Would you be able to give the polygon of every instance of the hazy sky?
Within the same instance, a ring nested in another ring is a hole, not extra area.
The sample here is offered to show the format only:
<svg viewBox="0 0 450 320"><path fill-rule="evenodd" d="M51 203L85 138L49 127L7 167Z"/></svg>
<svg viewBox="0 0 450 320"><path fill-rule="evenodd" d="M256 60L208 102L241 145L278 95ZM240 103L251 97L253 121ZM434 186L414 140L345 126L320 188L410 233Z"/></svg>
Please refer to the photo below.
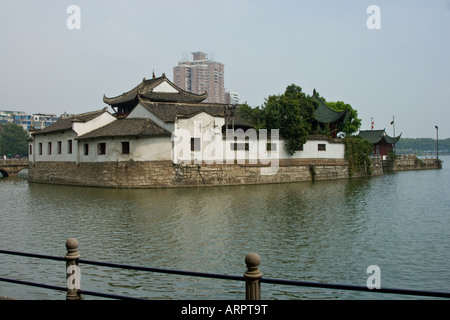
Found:
<svg viewBox="0 0 450 320"><path fill-rule="evenodd" d="M259 107L269 95L282 93L289 84L297 84L309 95L315 89L329 101L343 101L352 105L363 122L362 129L367 130L373 117L376 129L384 129L392 136L394 128L390 123L395 116L395 134L403 133L403 137L436 137L435 125L439 125L439 138L450 138L450 50L450 0L343 1L229 0L102 1L60 0L0 0L0 110L15 110L30 113L79 113L100 109L106 106L102 100L103 95L116 96L131 89L154 71L157 77L164 73L173 81L173 69L186 53L191 59L191 52L200 51L213 54L215 60L225 64L225 89L239 92L241 101ZM66 11L71 4L80 7L80 29L68 29L66 21L72 14ZM379 19L366 9L373 4L380 8ZM367 20L374 25L378 23L381 29L368 29Z"/></svg>

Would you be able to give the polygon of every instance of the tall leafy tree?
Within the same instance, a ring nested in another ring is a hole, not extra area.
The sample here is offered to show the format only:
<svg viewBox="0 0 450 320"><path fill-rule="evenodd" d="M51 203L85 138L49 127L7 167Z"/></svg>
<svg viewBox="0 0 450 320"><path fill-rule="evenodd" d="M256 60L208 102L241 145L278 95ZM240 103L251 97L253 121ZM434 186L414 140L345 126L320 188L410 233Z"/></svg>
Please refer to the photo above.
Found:
<svg viewBox="0 0 450 320"><path fill-rule="evenodd" d="M261 108L259 107L252 107L246 103L239 105L239 107L237 111L241 117L242 117L251 123L255 130L259 130L260 129L265 128L265 121L263 112Z"/></svg>
<svg viewBox="0 0 450 320"><path fill-rule="evenodd" d="M346 121L338 125L338 132L342 132L346 137L350 136L358 131L361 126L361 119L358 118L358 115L356 110L352 108L352 106L341 101L334 102L326 102L327 105L332 109L336 111L342 111L347 110L349 111L349 115Z"/></svg>
<svg viewBox="0 0 450 320"><path fill-rule="evenodd" d="M307 134L310 134L315 109L317 108L317 102L303 92L301 87L291 83L286 89L284 93L280 95L270 95L265 101L263 106L253 109L248 106L244 106L239 112L254 124L261 128L272 129L279 129L280 136L286 141L286 147L289 153L292 154L299 149L306 141Z"/></svg>
<svg viewBox="0 0 450 320"><path fill-rule="evenodd" d="M22 127L16 124L12 123L7 123L0 131L0 155L9 155L16 156L14 155L25 156L28 154L27 147L28 134Z"/></svg>

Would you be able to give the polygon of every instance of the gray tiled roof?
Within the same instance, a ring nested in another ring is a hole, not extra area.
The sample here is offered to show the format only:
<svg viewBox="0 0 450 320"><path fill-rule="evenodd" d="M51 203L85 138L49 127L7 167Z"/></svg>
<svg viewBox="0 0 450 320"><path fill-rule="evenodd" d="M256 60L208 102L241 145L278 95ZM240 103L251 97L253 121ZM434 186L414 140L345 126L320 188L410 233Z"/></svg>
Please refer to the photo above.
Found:
<svg viewBox="0 0 450 320"><path fill-rule="evenodd" d="M194 116L200 113L204 112L212 116L223 117L224 115L224 105L220 104L209 103L186 104L176 103L167 103L149 102L140 100L140 103L142 106L160 118L165 122L172 122L179 118L189 118Z"/></svg>
<svg viewBox="0 0 450 320"><path fill-rule="evenodd" d="M347 119L348 115L348 111L347 110L341 111L336 111L327 106L323 100L314 95L312 97L318 102L318 106L314 113L314 116L317 121L321 123L332 123L343 122Z"/></svg>
<svg viewBox="0 0 450 320"><path fill-rule="evenodd" d="M87 133L77 138L79 140L91 138L113 137L138 136L152 136L171 135L170 132L162 128L149 119L139 118L125 118L116 120L102 127Z"/></svg>
<svg viewBox="0 0 450 320"><path fill-rule="evenodd" d="M379 142L383 139L388 143L393 144L397 143L400 139L401 135L400 135L396 137L392 137L386 134L385 129L381 130L360 130L359 134L357 135L369 141L370 143L375 144Z"/></svg>
<svg viewBox="0 0 450 320"><path fill-rule="evenodd" d="M66 117L61 118L50 126L44 128L39 130L33 131L32 135L50 133L52 132L68 130L72 129L73 122L86 122L91 120L106 112L108 112L106 107L102 109L95 111L79 114L73 115Z"/></svg>

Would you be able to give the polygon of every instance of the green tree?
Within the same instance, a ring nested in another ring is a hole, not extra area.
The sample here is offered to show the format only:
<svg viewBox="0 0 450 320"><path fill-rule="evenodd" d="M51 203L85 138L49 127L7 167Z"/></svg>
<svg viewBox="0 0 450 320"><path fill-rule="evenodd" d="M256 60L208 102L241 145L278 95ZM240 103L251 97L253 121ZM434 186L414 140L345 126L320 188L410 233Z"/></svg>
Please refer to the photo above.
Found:
<svg viewBox="0 0 450 320"><path fill-rule="evenodd" d="M317 102L302 92L302 88L294 84L290 84L286 89L284 93L280 95L270 95L265 101L264 105L259 108L252 108L248 105L244 105L239 112L244 117L251 122L256 128L275 129L279 129L280 136L286 141L286 148L291 155L302 146L306 142L306 138L310 133L315 110L317 107Z"/></svg>
<svg viewBox="0 0 450 320"><path fill-rule="evenodd" d="M361 119L358 118L358 115L356 110L352 108L352 106L341 101L335 102L326 102L327 105L332 109L336 111L341 111L348 110L349 114L346 120L342 123L338 125L338 132L343 132L345 137L350 136L358 131L361 126Z"/></svg>
<svg viewBox="0 0 450 320"><path fill-rule="evenodd" d="M259 107L252 107L246 103L239 105L239 107L237 110L240 116L251 123L255 130L259 130L260 129L265 128L265 121L263 112L261 108Z"/></svg>
<svg viewBox="0 0 450 320"><path fill-rule="evenodd" d="M22 156L27 156L28 152L27 150L28 142L27 144L28 136L27 132L21 126L11 123L7 123L0 131L0 155L7 155L11 154L13 156L17 155Z"/></svg>

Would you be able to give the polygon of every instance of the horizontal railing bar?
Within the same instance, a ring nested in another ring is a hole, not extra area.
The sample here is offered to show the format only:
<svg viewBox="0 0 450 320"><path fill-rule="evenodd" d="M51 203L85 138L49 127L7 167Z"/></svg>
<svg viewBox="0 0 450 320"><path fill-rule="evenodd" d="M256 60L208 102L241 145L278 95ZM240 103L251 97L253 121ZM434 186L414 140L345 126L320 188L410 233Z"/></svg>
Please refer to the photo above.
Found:
<svg viewBox="0 0 450 320"><path fill-rule="evenodd" d="M43 288L48 289L63 291L64 291L68 290L64 287L50 285L37 283L21 280L11 279L0 277L0 281L12 283L17 284L26 285L30 286Z"/></svg>
<svg viewBox="0 0 450 320"><path fill-rule="evenodd" d="M12 255L29 257L36 258L51 260L63 261L66 259L63 257L54 256L28 253L20 252L4 250L0 250L0 254L7 254Z"/></svg>
<svg viewBox="0 0 450 320"><path fill-rule="evenodd" d="M102 293L90 291L82 290L80 290L80 294L89 295L100 297L116 299L121 300L148 300L146 299L133 297L117 295L115 294Z"/></svg>
<svg viewBox="0 0 450 320"><path fill-rule="evenodd" d="M275 284L301 286L345 290L359 291L379 293L414 295L436 297L450 298L450 292L445 292L421 290L403 289L390 288L370 289L364 286L349 285L302 281L267 278L261 277L260 282ZM244 276L229 275L189 271L155 268L149 267L102 262L83 259L77 259L79 263L122 269L153 272L161 273L200 277L242 281L246 279ZM0 253L37 258L53 260L64 261L65 257L60 257L4 250L0 250ZM109 294L94 293L92 292L84 294L100 295L105 297ZM110 295L120 299L133 299L133 298ZM54 288L65 291L66 288L47 286L51 289ZM34 286L39 286L46 288L47 285L34 284ZM20 280L7 280L11 282L15 281L19 284ZM8 281L5 279L0 277L0 281Z"/></svg>
<svg viewBox="0 0 450 320"><path fill-rule="evenodd" d="M401 289L391 288L369 289L368 287L362 286L339 284L334 284L314 282L303 281L287 280L266 278L262 277L261 282L269 283L273 284L290 285L311 287L315 287L331 289L349 290L356 291L361 291L379 293L401 294L412 295L428 296L437 297L450 298L450 292L444 292L423 290Z"/></svg>
<svg viewBox="0 0 450 320"><path fill-rule="evenodd" d="M182 275L191 276L212 278L221 279L232 280L236 280L240 281L245 280L244 276L227 275L221 274L207 273L191 271L178 270L168 269L164 269L148 267L140 266L126 265L111 263L88 260L82 259L78 259L78 262L91 265L103 266L107 267L125 269L130 270L145 271L161 273Z"/></svg>
<svg viewBox="0 0 450 320"><path fill-rule="evenodd" d="M7 282L17 284L30 286L42 288L47 289L62 291L67 291L67 288L58 286L44 284L32 282L21 280L12 279L0 277L0 282ZM128 300L146 300L144 299L138 298L118 295L105 293L94 292L92 291L80 290L80 294L96 296L100 297L117 299Z"/></svg>

